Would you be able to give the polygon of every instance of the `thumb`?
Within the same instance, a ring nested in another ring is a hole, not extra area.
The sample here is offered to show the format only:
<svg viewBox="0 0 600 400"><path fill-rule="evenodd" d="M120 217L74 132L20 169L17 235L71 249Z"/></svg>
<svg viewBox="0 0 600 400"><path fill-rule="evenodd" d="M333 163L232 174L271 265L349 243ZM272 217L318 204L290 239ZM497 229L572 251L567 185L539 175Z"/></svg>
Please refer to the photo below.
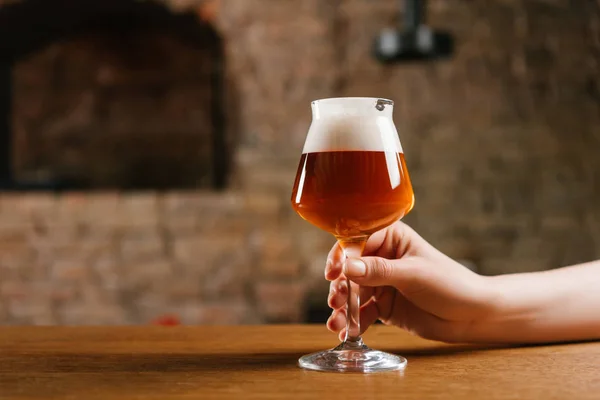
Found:
<svg viewBox="0 0 600 400"><path fill-rule="evenodd" d="M404 266L405 262L402 260L391 260L380 257L364 257L360 258L347 258L343 267L343 272L346 277L360 285L372 287L377 286L393 286L398 288L407 278L408 269Z"/></svg>

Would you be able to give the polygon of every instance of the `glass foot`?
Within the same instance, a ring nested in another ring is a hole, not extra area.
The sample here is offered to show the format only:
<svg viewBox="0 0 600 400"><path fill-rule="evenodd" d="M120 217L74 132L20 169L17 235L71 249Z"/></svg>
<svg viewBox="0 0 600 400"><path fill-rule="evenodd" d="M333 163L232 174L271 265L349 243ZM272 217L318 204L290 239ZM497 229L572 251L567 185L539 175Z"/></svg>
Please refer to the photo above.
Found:
<svg viewBox="0 0 600 400"><path fill-rule="evenodd" d="M306 355L299 359L299 363L300 367L311 370L333 372L358 372L367 373L400 370L404 369L407 364L407 360L403 357L380 351L371 349L362 343L362 339L357 342L353 342L347 341L332 349Z"/></svg>

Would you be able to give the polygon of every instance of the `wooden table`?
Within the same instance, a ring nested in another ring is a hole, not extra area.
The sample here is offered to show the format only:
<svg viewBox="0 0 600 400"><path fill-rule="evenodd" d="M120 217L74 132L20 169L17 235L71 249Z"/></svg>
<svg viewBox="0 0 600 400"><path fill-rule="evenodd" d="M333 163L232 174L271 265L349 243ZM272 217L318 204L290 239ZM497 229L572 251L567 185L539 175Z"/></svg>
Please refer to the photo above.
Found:
<svg viewBox="0 0 600 400"><path fill-rule="evenodd" d="M441 344L412 337L396 329L377 325L364 338L371 347L400 353L409 359L406 371L375 374L337 374L306 371L296 367L296 361L301 354L335 346L337 338L322 326L259 326L255 327L101 327L79 328L53 327L0 327L0 399L68 398L77 399L313 399L393 399L600 399L600 343L590 343L512 348Z"/></svg>

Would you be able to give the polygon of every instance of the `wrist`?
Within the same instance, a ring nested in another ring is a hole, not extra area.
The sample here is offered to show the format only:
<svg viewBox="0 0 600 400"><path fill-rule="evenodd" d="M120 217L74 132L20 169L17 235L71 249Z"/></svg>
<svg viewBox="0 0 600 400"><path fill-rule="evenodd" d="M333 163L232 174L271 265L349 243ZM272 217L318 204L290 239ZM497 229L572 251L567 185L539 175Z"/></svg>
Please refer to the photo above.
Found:
<svg viewBox="0 0 600 400"><path fill-rule="evenodd" d="M527 329L536 320L539 310L534 299L524 287L520 287L519 281L510 275L482 277L486 291L486 313L471 323L467 333L467 340L474 342L518 342L527 341L528 334Z"/></svg>

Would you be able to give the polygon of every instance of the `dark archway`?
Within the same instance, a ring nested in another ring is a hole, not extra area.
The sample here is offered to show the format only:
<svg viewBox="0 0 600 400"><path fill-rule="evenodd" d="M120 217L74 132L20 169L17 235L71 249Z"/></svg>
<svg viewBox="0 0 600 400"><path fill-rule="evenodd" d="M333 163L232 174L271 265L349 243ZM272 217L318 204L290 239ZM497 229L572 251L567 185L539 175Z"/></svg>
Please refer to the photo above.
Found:
<svg viewBox="0 0 600 400"><path fill-rule="evenodd" d="M113 35L126 34L130 32L160 32L172 35L190 47L201 49L210 56L210 124L211 186L219 190L227 185L229 163L224 98L224 58L222 40L213 27L198 20L197 16L192 14L175 14L165 7L150 1L128 0L100 0L94 1L62 0L25 0L0 7L0 188L5 190L66 189L74 188L72 182L51 180L33 184L16 180L13 168L14 129L11 123L13 91L12 71L15 64L24 58L56 42L86 35L108 32ZM152 182L141 181L119 188L123 189L161 189L165 187L152 187Z"/></svg>

